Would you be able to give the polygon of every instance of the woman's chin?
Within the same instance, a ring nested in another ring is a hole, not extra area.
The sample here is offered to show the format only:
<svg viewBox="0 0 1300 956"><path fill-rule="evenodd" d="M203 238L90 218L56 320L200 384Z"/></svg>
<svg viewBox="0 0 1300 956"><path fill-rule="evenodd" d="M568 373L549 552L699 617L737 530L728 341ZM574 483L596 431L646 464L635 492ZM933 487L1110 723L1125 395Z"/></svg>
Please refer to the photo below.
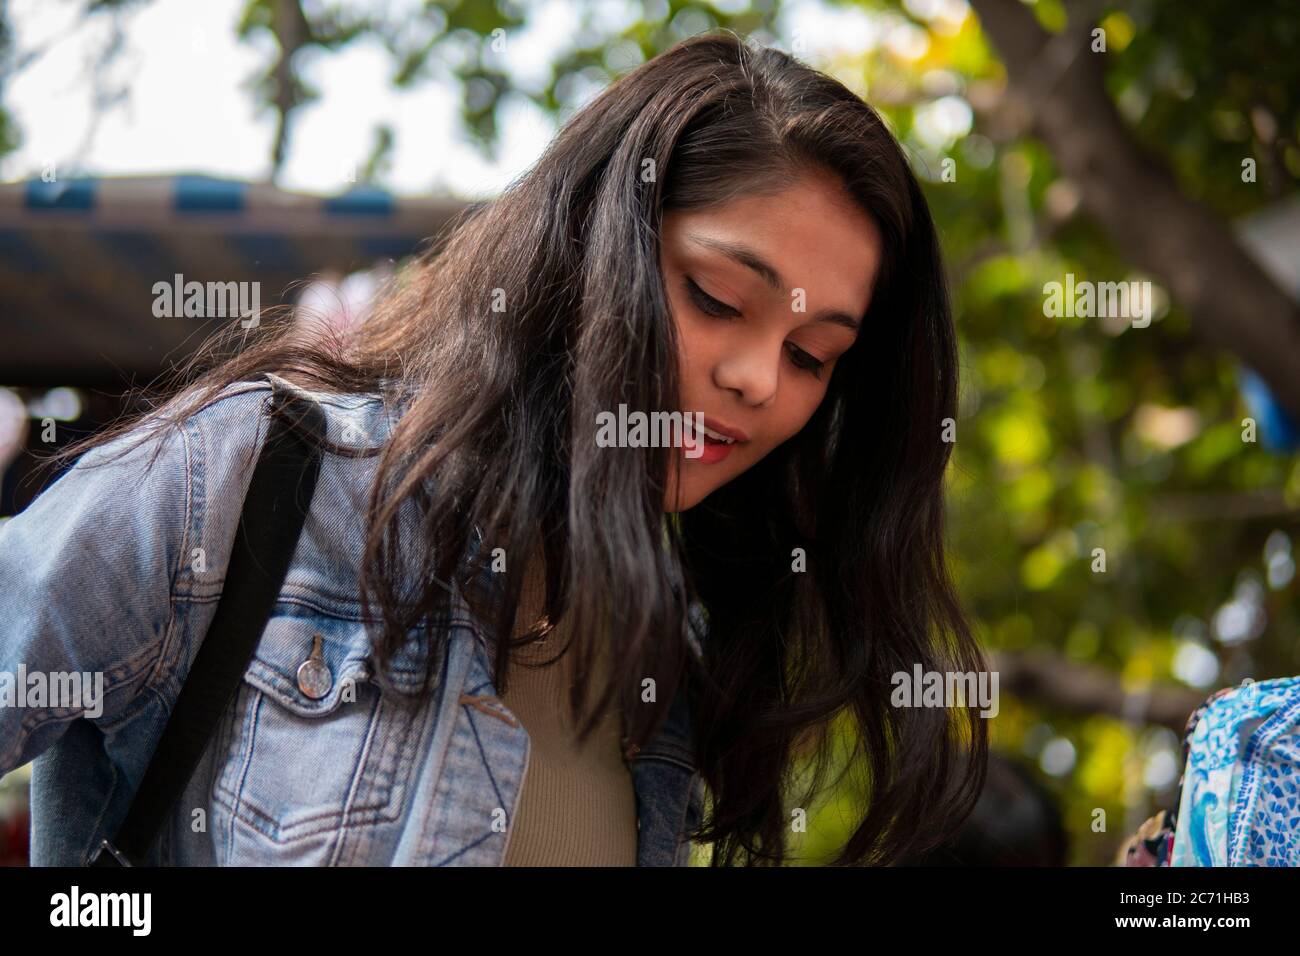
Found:
<svg viewBox="0 0 1300 956"><path fill-rule="evenodd" d="M694 482L687 481L683 484L671 483L664 499L664 513L678 513L688 510L696 505L705 496L695 486Z"/></svg>

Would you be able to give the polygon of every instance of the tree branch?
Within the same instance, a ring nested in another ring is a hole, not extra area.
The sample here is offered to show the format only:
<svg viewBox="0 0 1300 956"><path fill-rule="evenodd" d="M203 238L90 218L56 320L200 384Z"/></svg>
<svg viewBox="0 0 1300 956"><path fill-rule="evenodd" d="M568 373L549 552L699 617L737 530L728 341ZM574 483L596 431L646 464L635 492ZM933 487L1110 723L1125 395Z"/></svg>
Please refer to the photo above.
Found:
<svg viewBox="0 0 1300 956"><path fill-rule="evenodd" d="M1018 0L971 0L984 30L998 50L1007 69L1011 94L1024 100L1034 116L1034 126L1063 172L1078 185L1083 203L1127 258L1160 280L1189 312L1195 331L1207 344L1233 352L1265 379L1280 403L1300 420L1300 308L1234 239L1227 225L1210 210L1182 193L1170 171L1142 148L1123 123L1105 89L1101 56L1088 47L1091 19L1076 12L1068 30L1055 38L1044 31L1028 8Z"/></svg>
<svg viewBox="0 0 1300 956"><path fill-rule="evenodd" d="M279 173L287 157L288 129L292 112L303 102L302 89L292 63L293 56L312 41L311 28L300 5L300 0L274 0L272 24L271 28L279 43L280 52L270 71L274 84L274 101L277 119L272 151L272 177Z"/></svg>
<svg viewBox="0 0 1300 956"><path fill-rule="evenodd" d="M1071 661L1055 653L1046 651L1012 652L1003 651L994 654L994 665L999 673L999 689L1042 705L1080 716L1103 714L1168 727L1181 736L1189 716L1206 698L1210 692L1168 685L1152 687L1144 700L1125 691L1117 675L1098 667Z"/></svg>

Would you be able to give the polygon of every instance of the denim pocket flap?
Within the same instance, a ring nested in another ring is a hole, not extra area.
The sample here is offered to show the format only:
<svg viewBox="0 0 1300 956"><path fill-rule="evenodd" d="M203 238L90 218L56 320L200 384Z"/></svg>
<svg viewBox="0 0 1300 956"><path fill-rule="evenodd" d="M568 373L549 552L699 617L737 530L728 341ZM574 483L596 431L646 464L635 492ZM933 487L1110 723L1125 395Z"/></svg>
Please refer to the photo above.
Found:
<svg viewBox="0 0 1300 956"><path fill-rule="evenodd" d="M296 607L291 610L278 609L268 622L254 655L245 673L245 681L267 694L288 710L305 717L322 716L334 712L342 702L355 701L357 685L373 680L370 634L362 622L326 617L316 613L302 614Z"/></svg>

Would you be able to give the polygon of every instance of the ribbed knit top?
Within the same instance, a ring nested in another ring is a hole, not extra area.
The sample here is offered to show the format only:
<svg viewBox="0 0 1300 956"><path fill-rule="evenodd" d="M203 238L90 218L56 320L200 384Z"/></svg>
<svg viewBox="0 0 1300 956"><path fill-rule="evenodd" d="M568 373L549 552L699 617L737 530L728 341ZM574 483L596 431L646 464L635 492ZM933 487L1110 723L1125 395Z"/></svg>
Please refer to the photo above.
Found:
<svg viewBox="0 0 1300 956"><path fill-rule="evenodd" d="M575 738L576 729L569 715L568 696L576 654L566 652L556 662L542 667L535 665L556 655L570 637L563 618L544 640L517 649L511 661L507 689L499 698L524 726L530 737L530 752L503 866L636 866L638 834L636 800L631 774L622 752L623 723L615 701L610 704L597 727L580 748ZM532 563L524 586L514 635L520 636L542 617L545 582L540 560ZM600 654L596 665L602 682L608 655ZM602 684L596 683L588 693L588 705L594 700Z"/></svg>

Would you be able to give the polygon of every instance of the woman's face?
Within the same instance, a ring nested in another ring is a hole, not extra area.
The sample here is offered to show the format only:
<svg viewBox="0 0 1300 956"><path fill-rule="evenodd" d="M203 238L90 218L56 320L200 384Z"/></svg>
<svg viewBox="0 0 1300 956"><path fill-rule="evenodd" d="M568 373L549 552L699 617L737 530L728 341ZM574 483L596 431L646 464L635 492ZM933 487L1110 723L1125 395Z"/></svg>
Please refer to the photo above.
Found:
<svg viewBox="0 0 1300 956"><path fill-rule="evenodd" d="M665 511L685 511L749 468L803 427L824 397L836 361L856 341L857 325L867 311L883 248L877 227L830 175L808 175L775 195L744 197L705 211L666 211L663 219L660 263L678 336L682 409L685 413L703 412L705 427L738 440L726 445L707 435L702 455L687 437L688 448L673 448L674 472L670 472Z"/></svg>

